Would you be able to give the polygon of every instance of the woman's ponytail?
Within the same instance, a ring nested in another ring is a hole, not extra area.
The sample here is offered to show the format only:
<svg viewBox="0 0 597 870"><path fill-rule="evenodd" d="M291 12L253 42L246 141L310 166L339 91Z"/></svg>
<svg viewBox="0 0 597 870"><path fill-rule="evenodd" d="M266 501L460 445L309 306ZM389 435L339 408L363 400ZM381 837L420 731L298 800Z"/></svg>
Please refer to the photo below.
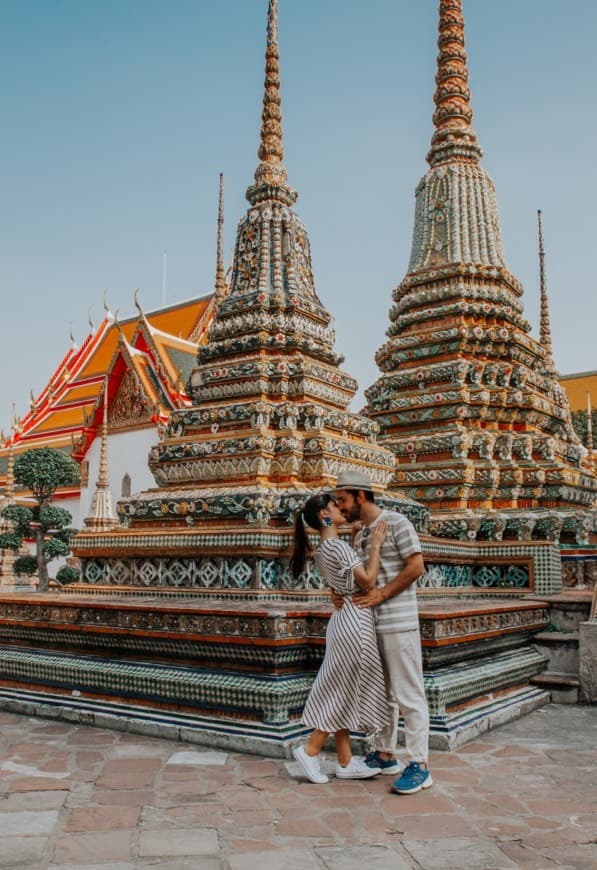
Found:
<svg viewBox="0 0 597 870"><path fill-rule="evenodd" d="M321 520L319 515L322 509L326 509L333 497L328 493L320 493L309 498L304 507L296 513L294 525L294 547L290 562L290 568L294 578L298 578L304 569L307 557L312 553L312 547L306 528L309 527L317 531L321 530Z"/></svg>
<svg viewBox="0 0 597 870"><path fill-rule="evenodd" d="M296 513L294 525L294 546L292 555L290 561L290 568L293 576L296 580L303 571L306 563L307 556L311 551L311 544L306 530L303 509L301 509Z"/></svg>

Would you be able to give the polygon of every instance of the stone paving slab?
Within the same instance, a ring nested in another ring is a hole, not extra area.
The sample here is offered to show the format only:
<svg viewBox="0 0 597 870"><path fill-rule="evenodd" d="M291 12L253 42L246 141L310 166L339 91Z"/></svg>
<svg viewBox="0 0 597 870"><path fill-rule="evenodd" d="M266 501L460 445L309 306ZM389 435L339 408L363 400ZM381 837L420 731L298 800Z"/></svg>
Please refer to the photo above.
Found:
<svg viewBox="0 0 597 870"><path fill-rule="evenodd" d="M413 866L406 852L398 847L383 845L375 845L371 846L338 846L317 848L316 853L327 870L364 870L364 868L371 868L371 870L410 870Z"/></svg>
<svg viewBox="0 0 597 870"><path fill-rule="evenodd" d="M126 863L78 864L70 864L50 865L49 870L71 870L134 870L134 864L126 862Z"/></svg>
<svg viewBox="0 0 597 870"><path fill-rule="evenodd" d="M0 712L0 870L139 870L155 867L165 870L397 870L507 870L511 868L583 870L597 866L597 708L551 705L483 736L452 753L433 752L431 758L434 781L432 789L405 797L390 793L391 776L351 782L334 779L320 787L300 779L295 763L108 730ZM333 770L333 757L327 756L324 765Z"/></svg>
<svg viewBox="0 0 597 870"><path fill-rule="evenodd" d="M185 829L177 828L173 829L162 829L142 831L140 835L139 852L140 857L156 857L193 856L219 858L220 852L217 829L205 828Z"/></svg>
<svg viewBox="0 0 597 870"><path fill-rule="evenodd" d="M419 866L434 870L510 870L518 865L506 857L503 851L493 841L482 838L470 838L464 839L455 837L432 840L405 841L404 846L413 858L418 862Z"/></svg>
<svg viewBox="0 0 597 870"><path fill-rule="evenodd" d="M22 837L40 835L50 835L56 827L58 820L58 811L52 810L50 811L28 811L4 813L0 815L0 839L9 836Z"/></svg>
<svg viewBox="0 0 597 870"><path fill-rule="evenodd" d="M1 842L0 869L5 870L12 870L23 867L44 867L43 861L48 851L49 842L47 838L33 836L19 837L2 837Z"/></svg>

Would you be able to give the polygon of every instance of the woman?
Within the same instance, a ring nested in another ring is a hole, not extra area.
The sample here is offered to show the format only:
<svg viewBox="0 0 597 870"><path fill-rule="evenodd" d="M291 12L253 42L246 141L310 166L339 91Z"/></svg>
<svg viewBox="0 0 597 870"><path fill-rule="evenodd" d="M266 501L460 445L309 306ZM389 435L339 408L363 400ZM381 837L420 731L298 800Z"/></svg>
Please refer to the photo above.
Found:
<svg viewBox="0 0 597 870"><path fill-rule="evenodd" d="M385 522L378 522L371 536L371 555L369 565L365 567L352 547L338 537L338 529L346 522L331 494L320 494L311 497L297 514L294 533L294 549L290 565L295 578L303 572L307 555L313 555L315 564L333 591L343 597L343 606L333 612L327 627L325 656L304 708L302 722L314 730L305 745L293 748L293 754L308 779L316 783L325 783L329 779L321 771L318 757L330 732L335 734L337 759L336 776L342 778L368 778L381 772L380 768L366 766L363 760L352 756L349 737L349 730L373 734L388 722L386 691L382 666L377 643L373 609L358 609L352 602L352 593L374 586L379 567L379 552L387 531ZM307 531L307 526L319 533L319 543L313 554Z"/></svg>

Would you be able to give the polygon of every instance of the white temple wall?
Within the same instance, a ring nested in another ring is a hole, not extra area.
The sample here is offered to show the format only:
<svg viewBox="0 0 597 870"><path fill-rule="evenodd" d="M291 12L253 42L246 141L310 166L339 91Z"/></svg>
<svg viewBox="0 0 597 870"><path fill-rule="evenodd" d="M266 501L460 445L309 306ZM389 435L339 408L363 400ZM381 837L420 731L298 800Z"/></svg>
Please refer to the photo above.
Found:
<svg viewBox="0 0 597 870"><path fill-rule="evenodd" d="M80 527L77 525L79 512L79 499L75 497L69 498L53 498L52 505L66 510L72 515L72 524L75 529ZM57 571L67 563L66 559L62 557L57 557L48 563L48 573L51 579L55 578ZM33 540L26 540L25 545L28 555L35 556L36 552L35 544ZM34 579L37 584L37 574ZM25 575L20 579L25 580Z"/></svg>
<svg viewBox="0 0 597 870"><path fill-rule="evenodd" d="M149 449L158 442L158 432L153 426L144 429L108 434L108 474L113 507L115 512L117 503L123 496L123 484L126 474L130 479L130 495L157 486L148 466ZM80 529L84 528L84 519L88 514L98 478L101 438L97 436L86 455L86 460L89 464L87 486L81 488L81 496L78 508L73 515L76 527Z"/></svg>
<svg viewBox="0 0 597 870"><path fill-rule="evenodd" d="M53 500L53 505L66 510L72 515L72 525L76 528L78 528L79 504L79 497L63 498Z"/></svg>

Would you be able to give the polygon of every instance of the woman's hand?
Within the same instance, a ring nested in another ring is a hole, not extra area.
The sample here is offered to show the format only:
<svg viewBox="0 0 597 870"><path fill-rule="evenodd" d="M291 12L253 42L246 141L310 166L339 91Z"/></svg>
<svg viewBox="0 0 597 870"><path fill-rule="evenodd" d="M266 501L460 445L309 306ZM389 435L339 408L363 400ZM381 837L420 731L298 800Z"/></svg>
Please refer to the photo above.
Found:
<svg viewBox="0 0 597 870"><path fill-rule="evenodd" d="M381 519L376 525L371 534L370 542L370 546L380 548L387 536L387 523Z"/></svg>
<svg viewBox="0 0 597 870"><path fill-rule="evenodd" d="M363 522L360 520L355 520L351 525L351 544L355 545L354 544L355 539L357 534L363 527Z"/></svg>

